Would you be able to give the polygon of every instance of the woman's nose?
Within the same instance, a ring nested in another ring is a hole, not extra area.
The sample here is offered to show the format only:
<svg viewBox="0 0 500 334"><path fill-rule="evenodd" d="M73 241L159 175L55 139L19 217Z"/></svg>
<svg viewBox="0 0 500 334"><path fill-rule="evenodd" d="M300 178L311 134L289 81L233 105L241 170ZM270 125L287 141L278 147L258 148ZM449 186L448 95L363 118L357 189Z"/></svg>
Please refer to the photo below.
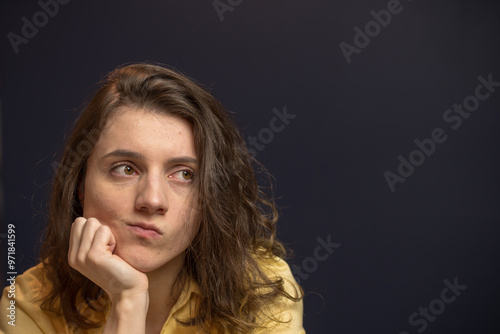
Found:
<svg viewBox="0 0 500 334"><path fill-rule="evenodd" d="M168 210L167 193L167 183L165 177L158 175L149 174L142 177L139 182L138 191L136 201L136 208L140 211L151 213L164 213Z"/></svg>

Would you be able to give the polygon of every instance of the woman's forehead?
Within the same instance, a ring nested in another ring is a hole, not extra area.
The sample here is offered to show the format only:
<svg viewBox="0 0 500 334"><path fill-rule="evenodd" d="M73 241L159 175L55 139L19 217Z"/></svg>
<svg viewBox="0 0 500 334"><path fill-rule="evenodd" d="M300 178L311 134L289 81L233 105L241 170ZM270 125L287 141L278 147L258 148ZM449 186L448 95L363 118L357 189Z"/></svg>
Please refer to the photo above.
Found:
<svg viewBox="0 0 500 334"><path fill-rule="evenodd" d="M193 127L189 121L181 117L140 108L131 108L129 107L118 110L110 116L101 134L101 137L95 148L96 151L106 151L120 149L155 154L165 153L178 154L183 153L184 156L189 156L196 157L194 143Z"/></svg>

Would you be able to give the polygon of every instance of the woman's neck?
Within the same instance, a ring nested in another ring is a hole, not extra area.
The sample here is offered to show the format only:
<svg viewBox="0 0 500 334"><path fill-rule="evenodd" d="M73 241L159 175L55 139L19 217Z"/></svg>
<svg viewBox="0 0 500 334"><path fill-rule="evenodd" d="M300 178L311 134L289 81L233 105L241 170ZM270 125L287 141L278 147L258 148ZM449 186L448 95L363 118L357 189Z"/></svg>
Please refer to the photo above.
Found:
<svg viewBox="0 0 500 334"><path fill-rule="evenodd" d="M175 284L184 262L184 254L183 254L173 259L165 265L152 272L147 273L149 284L149 304L146 322L146 333L160 333L161 329L168 318L174 305L177 301L182 289L181 285Z"/></svg>

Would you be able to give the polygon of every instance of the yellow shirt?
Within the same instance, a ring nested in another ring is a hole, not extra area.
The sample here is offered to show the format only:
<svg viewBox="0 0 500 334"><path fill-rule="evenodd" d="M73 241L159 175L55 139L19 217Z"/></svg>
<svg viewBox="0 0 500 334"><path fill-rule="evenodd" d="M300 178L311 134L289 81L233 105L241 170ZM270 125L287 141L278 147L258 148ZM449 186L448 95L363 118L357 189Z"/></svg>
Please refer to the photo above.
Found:
<svg viewBox="0 0 500 334"><path fill-rule="evenodd" d="M41 281L42 263L16 277L14 286L15 290L14 295L10 286L5 287L0 303L0 307L3 315L0 320L0 333L11 334L61 334L65 333L94 334L102 333L103 327L89 330L71 329L62 316L41 310L39 304L36 300L42 290L46 288ZM271 306L271 311L274 316L284 321L291 320L289 323L280 324L268 330L257 330L255 334L273 333L280 334L305 334L302 324L303 308L302 300L298 303L287 299L283 300ZM193 307L189 301L194 299L189 298L192 294L196 294L198 290L196 284L186 284L163 327L160 334L192 334L197 331L192 327L184 326L176 321L175 317L182 319L188 318ZM268 260L261 266L269 277L282 277L285 281L285 289L294 297L295 291L293 287L297 285L286 262L280 259L276 261ZM105 318L107 314L93 312L85 302L82 309L82 314L88 314L91 319L95 321L99 318Z"/></svg>

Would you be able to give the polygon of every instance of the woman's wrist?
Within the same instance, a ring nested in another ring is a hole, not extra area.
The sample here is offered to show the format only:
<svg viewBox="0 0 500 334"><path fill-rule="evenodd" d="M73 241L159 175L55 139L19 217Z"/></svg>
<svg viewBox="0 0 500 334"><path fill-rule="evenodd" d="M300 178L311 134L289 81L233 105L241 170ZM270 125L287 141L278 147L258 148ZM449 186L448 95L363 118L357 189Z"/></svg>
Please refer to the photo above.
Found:
<svg viewBox="0 0 500 334"><path fill-rule="evenodd" d="M146 326L146 320L149 302L149 297L147 292L143 293L133 293L129 292L127 293L123 293L110 299L112 304L110 312L103 333L113 333L117 334L124 333L144 333Z"/></svg>

